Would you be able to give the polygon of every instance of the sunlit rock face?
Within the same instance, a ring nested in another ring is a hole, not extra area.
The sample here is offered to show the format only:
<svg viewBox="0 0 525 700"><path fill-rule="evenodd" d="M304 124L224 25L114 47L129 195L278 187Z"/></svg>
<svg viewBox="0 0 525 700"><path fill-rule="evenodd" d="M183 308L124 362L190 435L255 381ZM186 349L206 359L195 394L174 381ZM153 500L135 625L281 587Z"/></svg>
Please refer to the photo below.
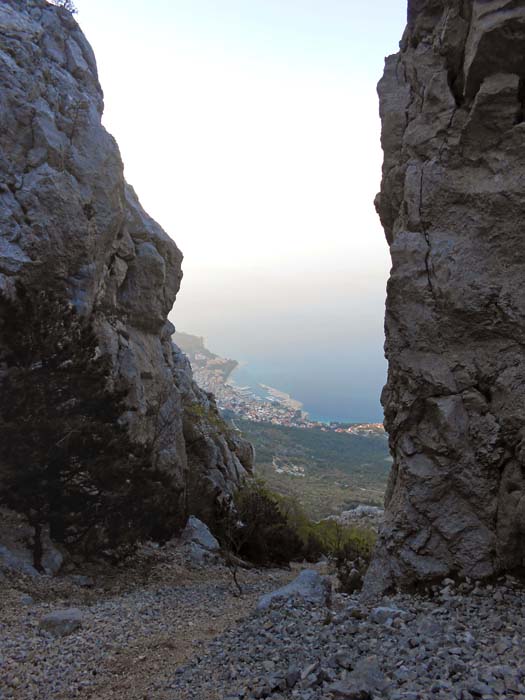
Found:
<svg viewBox="0 0 525 700"><path fill-rule="evenodd" d="M251 467L251 447L224 433L213 399L194 385L188 361L171 342L173 326L166 320L180 286L182 254L166 232L144 212L133 190L125 181L118 145L102 126L103 96L98 80L94 53L71 14L42 0L2 0L0 7L0 294L11 295L17 279L30 287L49 286L61 280L78 311L93 318L102 345L113 357L115 376L128 388L129 420L134 435L142 440L155 438L159 464L171 472L179 485L181 513L187 507L200 514L212 512L214 499L226 497Z"/></svg>
<svg viewBox="0 0 525 700"><path fill-rule="evenodd" d="M370 592L427 581L453 574L482 578L523 565L525 554L525 127L523 113L525 66L525 4L511 0L460 1L412 0L408 7L408 23L398 55L387 57L384 76L379 84L384 161L381 191L376 203L391 251L392 269L388 287L386 317L386 351L390 371L382 399L394 462L387 494L386 522L366 584Z"/></svg>

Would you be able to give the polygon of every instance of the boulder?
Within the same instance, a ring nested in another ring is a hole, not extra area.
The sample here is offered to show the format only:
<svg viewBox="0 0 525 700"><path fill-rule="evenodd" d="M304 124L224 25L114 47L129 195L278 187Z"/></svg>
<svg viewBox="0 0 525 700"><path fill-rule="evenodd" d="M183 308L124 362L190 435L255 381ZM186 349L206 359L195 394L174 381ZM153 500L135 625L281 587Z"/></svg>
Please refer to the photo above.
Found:
<svg viewBox="0 0 525 700"><path fill-rule="evenodd" d="M193 542L190 542L183 546L183 552L185 556L187 563L194 567L199 568L209 565L215 565L220 564L221 560L218 554L203 547Z"/></svg>
<svg viewBox="0 0 525 700"><path fill-rule="evenodd" d="M216 552L220 550L220 546L218 541L212 534L206 524L194 516L190 516L184 529L181 535L181 540L183 544L192 543L202 548L211 552Z"/></svg>
<svg viewBox="0 0 525 700"><path fill-rule="evenodd" d="M41 628L55 636L65 636L71 634L82 626L83 618L82 612L76 608L70 608L61 610L54 611L46 615L41 619L39 624Z"/></svg>
<svg viewBox="0 0 525 700"><path fill-rule="evenodd" d="M389 682L380 668L377 657L373 656L369 656L360 659L345 680L331 684L328 689L334 698L345 700L370 700L385 691L389 687Z"/></svg>
<svg viewBox="0 0 525 700"><path fill-rule="evenodd" d="M42 562L45 572L50 575L54 575L58 574L64 561L64 557L62 553L53 543L49 538L44 544L44 555L42 559Z"/></svg>
<svg viewBox="0 0 525 700"><path fill-rule="evenodd" d="M378 606L371 610L369 618L371 622L378 624L384 624L388 619L392 620L403 615L403 611L396 607Z"/></svg>
<svg viewBox="0 0 525 700"><path fill-rule="evenodd" d="M17 551L13 551L2 545L0 545L0 566L4 567L11 570L31 576L37 576L40 574L29 561L29 553Z"/></svg>
<svg viewBox="0 0 525 700"><path fill-rule="evenodd" d="M325 605L329 603L331 594L331 583L326 577L322 577L316 570L303 570L296 579L286 586L264 595L259 600L257 606L257 610L264 611L276 602L283 604L297 598L310 602Z"/></svg>
<svg viewBox="0 0 525 700"><path fill-rule="evenodd" d="M220 544L210 531L207 525L194 516L190 516L181 536L184 554L188 563L191 565L199 568L206 565L213 565L218 564L221 560L219 555L220 549Z"/></svg>
<svg viewBox="0 0 525 700"><path fill-rule="evenodd" d="M31 541L33 536L32 529L25 524L17 522L15 527L10 530L7 526L2 529L2 537L3 541L0 545L0 566L31 576L41 575L33 565L33 554L27 543ZM42 538L43 551L42 564L45 574L53 576L59 573L64 560L63 554L50 539L47 531L44 531Z"/></svg>

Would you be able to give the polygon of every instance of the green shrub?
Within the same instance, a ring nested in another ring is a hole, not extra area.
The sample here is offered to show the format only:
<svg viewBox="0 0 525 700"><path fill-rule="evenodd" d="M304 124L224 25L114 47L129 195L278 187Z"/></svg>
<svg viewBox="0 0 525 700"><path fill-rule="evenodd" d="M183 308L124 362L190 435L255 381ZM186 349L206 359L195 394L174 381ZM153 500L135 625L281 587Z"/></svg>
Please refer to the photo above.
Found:
<svg viewBox="0 0 525 700"><path fill-rule="evenodd" d="M238 556L258 565L267 566L273 564L286 564L301 557L303 542L282 513L275 498L260 481L247 482L235 495L233 510L223 514L218 523L217 534L223 546Z"/></svg>
<svg viewBox="0 0 525 700"><path fill-rule="evenodd" d="M211 406L207 407L197 402L191 402L184 405L184 409L187 414L198 421L201 421L214 431L221 433L227 438L232 432L231 426L224 420L216 408Z"/></svg>
<svg viewBox="0 0 525 700"><path fill-rule="evenodd" d="M332 559L336 560L342 556L348 555L353 551L358 556L369 559L372 551L375 544L376 536L375 532L370 529L351 525L343 525L334 520L330 519L311 524L311 531L322 541L324 553Z"/></svg>
<svg viewBox="0 0 525 700"><path fill-rule="evenodd" d="M351 532L347 533L346 537L341 545L335 552L333 559L340 590L346 593L351 593L362 588L363 579L370 563L375 541L375 533L367 530L359 530L356 528L352 528Z"/></svg>
<svg viewBox="0 0 525 700"><path fill-rule="evenodd" d="M314 563L319 561L325 554L324 542L313 532L309 532L307 536L306 540L303 544L303 554L306 561Z"/></svg>
<svg viewBox="0 0 525 700"><path fill-rule="evenodd" d="M370 530L340 524L333 520L314 522L310 520L296 499L281 496L270 491L261 480L254 480L245 483L235 496L233 509L224 514L218 521L217 534L224 547L240 557L259 565L282 564L305 559L310 562L318 562L324 555L333 561L338 573L358 559L368 565L375 541L375 533Z"/></svg>

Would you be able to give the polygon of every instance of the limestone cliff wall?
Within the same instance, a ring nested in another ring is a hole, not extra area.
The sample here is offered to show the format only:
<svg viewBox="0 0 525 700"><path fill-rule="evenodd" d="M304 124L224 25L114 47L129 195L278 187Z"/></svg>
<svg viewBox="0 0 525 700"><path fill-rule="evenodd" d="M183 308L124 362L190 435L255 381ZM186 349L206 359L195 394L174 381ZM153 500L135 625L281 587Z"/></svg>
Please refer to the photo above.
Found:
<svg viewBox="0 0 525 700"><path fill-rule="evenodd" d="M124 180L123 167L117 144L101 125L103 100L94 53L71 14L42 0L2 0L0 7L0 294L11 294L17 279L29 286L46 286L59 279L66 285L70 298L80 312L92 317L104 348L112 354L116 376L125 380L129 389L129 420L137 437L146 438L163 423L158 449L162 465L173 474L181 489L181 510L189 497L191 510L207 513L214 499L224 497L251 467L251 447L224 431L213 399L193 383L189 363L170 340L174 329L167 319L181 282L182 253L159 225L143 210L133 190Z"/></svg>
<svg viewBox="0 0 525 700"><path fill-rule="evenodd" d="M388 287L386 317L386 350L390 368L383 399L394 464L387 495L386 522L367 582L371 590L458 574L480 578L524 565L525 550L525 125L523 112L525 67L525 3L512 0L409 0L408 24L397 55L387 57L384 76L378 85L384 155L383 178L377 206L391 250L392 269Z"/></svg>

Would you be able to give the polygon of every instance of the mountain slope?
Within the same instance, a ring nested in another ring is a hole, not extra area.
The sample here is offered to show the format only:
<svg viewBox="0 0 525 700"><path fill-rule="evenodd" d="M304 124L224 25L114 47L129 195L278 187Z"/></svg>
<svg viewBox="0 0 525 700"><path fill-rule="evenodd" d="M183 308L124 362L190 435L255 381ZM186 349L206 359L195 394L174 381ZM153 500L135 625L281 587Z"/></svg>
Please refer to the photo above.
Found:
<svg viewBox="0 0 525 700"><path fill-rule="evenodd" d="M214 401L193 382L189 364L170 339L174 329L167 319L181 282L182 253L159 225L143 210L136 195L123 177L123 166L117 144L101 124L103 98L92 49L69 11L41 0L3 0L0 11L0 295L13 297L17 282L29 290L60 288L82 316L90 320L96 331L102 351L111 355L115 382L127 387L127 420L137 441L152 440L153 415L163 414L164 434L157 450L157 460L179 486L181 514L189 508L208 516L216 499L227 498L233 487L251 468L250 446L222 431ZM0 354L9 350L9 338L1 337Z"/></svg>
<svg viewBox="0 0 525 700"><path fill-rule="evenodd" d="M255 474L263 477L271 489L279 493L297 498L303 505L309 516L315 519L323 518L360 503L382 505L389 471L391 464L386 436L382 434L372 435L355 435L330 431L317 428L304 429L251 421L235 418L233 423L255 447Z"/></svg>

